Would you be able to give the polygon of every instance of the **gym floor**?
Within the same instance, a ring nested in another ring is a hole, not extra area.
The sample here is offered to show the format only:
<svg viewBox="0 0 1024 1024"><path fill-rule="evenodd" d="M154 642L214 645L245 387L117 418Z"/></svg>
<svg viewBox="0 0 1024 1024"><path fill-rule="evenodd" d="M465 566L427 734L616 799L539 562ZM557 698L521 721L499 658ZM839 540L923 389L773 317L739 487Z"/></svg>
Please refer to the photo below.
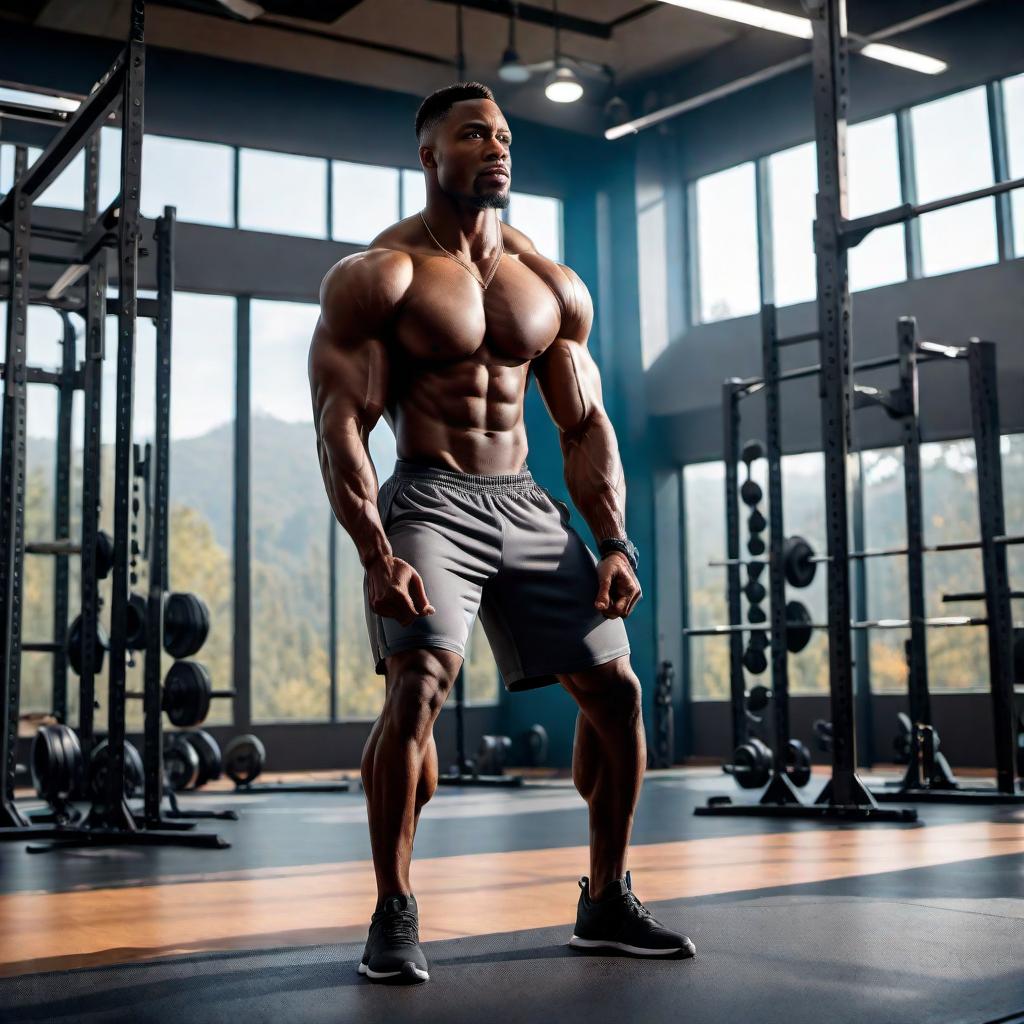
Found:
<svg viewBox="0 0 1024 1024"><path fill-rule="evenodd" d="M566 946L575 916L578 876L587 871L587 810L568 778L531 779L522 790L441 789L422 814L412 873L432 981L408 990L372 985L356 974L375 897L362 793L248 795L224 791L183 799L184 808L236 808L239 821L198 823L231 842L230 850L102 848L28 854L23 843L0 846L0 1021L219 1020L243 1013L252 1021L474 1020L703 1021L855 1021L987 1024L1024 1019L1024 808L922 805L917 825L823 823L693 816L693 808L733 785L714 767L648 772L638 809L629 861L636 893L665 923L689 933L699 950L693 961L655 961L579 953Z"/></svg>

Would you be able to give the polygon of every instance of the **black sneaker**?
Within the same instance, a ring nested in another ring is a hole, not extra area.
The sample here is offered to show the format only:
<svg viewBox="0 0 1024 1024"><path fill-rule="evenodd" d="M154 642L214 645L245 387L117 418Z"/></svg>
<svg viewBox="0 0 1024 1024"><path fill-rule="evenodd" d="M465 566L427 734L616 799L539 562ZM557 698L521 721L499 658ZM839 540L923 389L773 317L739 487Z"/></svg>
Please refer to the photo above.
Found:
<svg viewBox="0 0 1024 1024"><path fill-rule="evenodd" d="M570 946L587 949L608 948L639 956L675 956L685 958L694 956L695 948L690 939L661 925L631 891L631 872L627 871L624 879L616 879L607 886L599 900L591 901L588 878L584 875L578 883L581 890L574 933L569 942Z"/></svg>
<svg viewBox="0 0 1024 1024"><path fill-rule="evenodd" d="M383 907L372 915L367 944L357 972L372 980L403 984L415 984L429 980L428 963L419 945L418 930L418 911L415 897L410 894L390 897L385 900Z"/></svg>

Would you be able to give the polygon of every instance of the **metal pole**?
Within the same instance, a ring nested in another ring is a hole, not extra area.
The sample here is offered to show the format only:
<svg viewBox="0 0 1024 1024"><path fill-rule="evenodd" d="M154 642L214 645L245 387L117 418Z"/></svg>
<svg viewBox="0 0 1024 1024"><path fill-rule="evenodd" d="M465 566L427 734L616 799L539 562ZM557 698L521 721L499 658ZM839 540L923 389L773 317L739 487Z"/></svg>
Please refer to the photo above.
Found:
<svg viewBox="0 0 1024 1024"><path fill-rule="evenodd" d="M739 626L742 621L740 571L740 533L738 509L738 466L740 450L739 434L739 408L735 381L727 381L723 386L722 406L724 419L723 452L725 471L725 507L727 556L729 563L726 574L728 620L730 625ZM734 749L746 742L748 733L745 705L745 680L742 659L742 634L735 630L729 637L730 693L733 745Z"/></svg>
<svg viewBox="0 0 1024 1024"><path fill-rule="evenodd" d="M134 0L132 12L132 39L127 48L128 65L122 99L121 198L118 239L118 336L116 382L116 415L114 491L114 554L112 578L109 692L108 696L109 762L105 808L97 813L107 826L135 830L135 823L124 797L124 768L127 604L129 587L128 566L134 377L136 335L140 197L143 130L143 102L145 55L141 37L142 0Z"/></svg>
<svg viewBox="0 0 1024 1024"><path fill-rule="evenodd" d="M236 327L236 394L234 490L234 536L233 679L236 696L233 702L234 728L247 732L251 724L251 565L249 504L251 472L250 429L251 374L250 369L251 335L251 297L239 296L237 302Z"/></svg>
<svg viewBox="0 0 1024 1024"><path fill-rule="evenodd" d="M154 443L149 467L152 484L152 503L146 520L152 546L149 559L144 691L145 822L148 828L160 828L163 781L161 688L163 637L163 597L169 587L169 522L170 418L174 272L173 258L175 237L176 209L167 205L157 224L157 293L158 315L156 323Z"/></svg>
<svg viewBox="0 0 1024 1024"><path fill-rule="evenodd" d="M830 694L833 729L833 768L831 780L817 800L843 806L875 804L856 774L855 720L853 695L847 472L850 430L851 379L851 308L846 251L840 233L840 221L846 217L846 122L848 59L845 0L804 0L812 15L814 103L818 169L817 213L814 230L817 272L817 298L821 372L819 382L825 470L827 551L830 558L827 575Z"/></svg>
<svg viewBox="0 0 1024 1024"><path fill-rule="evenodd" d="M914 317L901 317L898 323L898 341L900 386L904 405L904 415L902 420L905 512L907 548L908 615L910 620L910 634L908 650L908 696L909 712L912 723L932 725L927 665L926 616L924 578L924 553L920 441L919 396L916 355L917 325ZM903 785L908 788L918 788L931 782L921 778L919 758L911 757Z"/></svg>
<svg viewBox="0 0 1024 1024"><path fill-rule="evenodd" d="M774 305L765 302L761 309L762 362L765 387L766 431L765 438L768 469L769 541L769 583L773 721L775 728L775 754L773 775L762 797L762 803L801 804L800 799L785 769L790 735L788 667L785 578L783 569L784 529L781 463L781 429L776 310Z"/></svg>
<svg viewBox="0 0 1024 1024"><path fill-rule="evenodd" d="M858 630L854 637L855 660L854 665L855 699L858 726L857 735L858 763L871 766L875 760L872 698L870 675L870 638L867 630ZM864 476L862 453L858 451L855 462L856 468L851 496L853 544L857 551L866 549L865 524ZM856 559L853 566L853 576L855 611L857 621L867 621L868 615L867 563L865 559Z"/></svg>
<svg viewBox="0 0 1024 1024"><path fill-rule="evenodd" d="M0 648L3 670L3 709L2 758L3 784L0 788L0 826L27 826L29 822L16 806L14 800L14 784L20 703L21 661L21 628L24 548L26 371L26 333L30 271L29 264L32 202L21 193L19 185L24 173L26 155L24 147L17 147L15 168L16 182L13 191L13 216L10 228L9 262L10 286L7 316L6 353L2 423L2 467L0 473Z"/></svg>
<svg viewBox="0 0 1024 1024"><path fill-rule="evenodd" d="M76 333L68 312L61 311L63 330L61 381L58 388L58 406L53 505L54 538L70 537L71 438L76 356ZM53 641L60 646L54 651L51 664L52 674L51 711L59 722L66 723L68 718L68 659L64 642L68 623L69 589L69 564L67 555L58 555L55 559L53 605Z"/></svg>
<svg viewBox="0 0 1024 1024"><path fill-rule="evenodd" d="M96 635L99 613L96 568L96 543L100 520L102 462L101 441L103 366L105 355L105 316L107 281L107 259L105 250L100 249L91 260L86 281L85 334L85 356L83 370L83 404L84 408L81 507L80 599L82 623L81 673L79 679L79 737L85 765L89 766L94 733L96 659L94 655L95 645L86 639ZM95 220L98 206L99 150L100 132L95 131L86 148L85 216L90 223Z"/></svg>
<svg viewBox="0 0 1024 1024"><path fill-rule="evenodd" d="M980 535L986 611L997 786L1000 793L1016 793L1014 686L1013 659L1013 628L1006 549L1004 545L994 543L994 538L1006 534L1000 446L996 351L993 342L972 339L968 347L972 421L976 456Z"/></svg>

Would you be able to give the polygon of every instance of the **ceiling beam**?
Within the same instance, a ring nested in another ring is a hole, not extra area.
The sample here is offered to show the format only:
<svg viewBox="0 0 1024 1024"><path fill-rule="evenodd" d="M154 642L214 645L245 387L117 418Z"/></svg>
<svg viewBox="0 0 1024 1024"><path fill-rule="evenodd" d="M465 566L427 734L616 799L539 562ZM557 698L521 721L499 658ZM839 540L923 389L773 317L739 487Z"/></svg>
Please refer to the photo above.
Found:
<svg viewBox="0 0 1024 1024"><path fill-rule="evenodd" d="M512 0L436 0L436 2L482 11L504 17L512 17L514 6L517 20L554 28L556 19L551 8L519 3L514 5ZM644 4L609 22L602 22L561 13L557 16L557 22L562 31L608 40L612 38L614 30L618 25L642 16L663 5L659 2Z"/></svg>

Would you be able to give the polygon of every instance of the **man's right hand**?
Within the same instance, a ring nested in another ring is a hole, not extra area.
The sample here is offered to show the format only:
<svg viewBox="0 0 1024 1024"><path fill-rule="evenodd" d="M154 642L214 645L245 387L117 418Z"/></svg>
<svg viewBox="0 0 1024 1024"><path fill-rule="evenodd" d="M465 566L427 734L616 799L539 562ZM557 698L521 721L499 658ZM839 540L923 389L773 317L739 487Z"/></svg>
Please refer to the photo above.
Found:
<svg viewBox="0 0 1024 1024"><path fill-rule="evenodd" d="M410 564L396 557L385 555L375 559L366 566L370 606L375 613L383 617L396 619L403 627L410 625L417 616L434 614L435 610L428 600L422 578Z"/></svg>

